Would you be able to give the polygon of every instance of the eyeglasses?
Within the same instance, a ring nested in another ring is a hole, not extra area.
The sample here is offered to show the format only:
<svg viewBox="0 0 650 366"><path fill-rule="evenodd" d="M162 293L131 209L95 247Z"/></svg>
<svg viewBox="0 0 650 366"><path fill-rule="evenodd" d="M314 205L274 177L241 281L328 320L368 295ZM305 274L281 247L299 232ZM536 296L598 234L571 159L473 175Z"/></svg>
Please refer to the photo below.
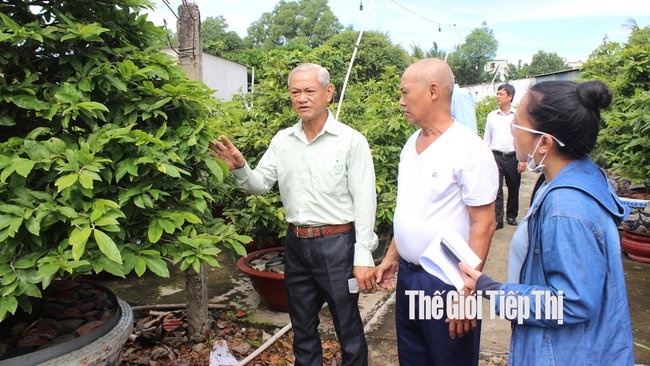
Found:
<svg viewBox="0 0 650 366"><path fill-rule="evenodd" d="M545 135L547 135L554 139L561 147L565 147L565 144L555 137L547 133L542 132L532 129L520 126L513 123L511 123L511 132L514 136L516 129L520 129L534 134Z"/></svg>

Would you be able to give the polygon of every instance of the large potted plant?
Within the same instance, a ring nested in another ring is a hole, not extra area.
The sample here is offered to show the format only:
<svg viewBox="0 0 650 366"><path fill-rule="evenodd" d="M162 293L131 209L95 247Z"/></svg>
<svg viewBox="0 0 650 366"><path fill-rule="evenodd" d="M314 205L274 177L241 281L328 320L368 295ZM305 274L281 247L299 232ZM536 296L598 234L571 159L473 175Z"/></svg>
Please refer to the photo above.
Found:
<svg viewBox="0 0 650 366"><path fill-rule="evenodd" d="M286 235L286 231L288 227L285 217L286 213L283 207L278 190L273 190L263 195L258 196L254 195L249 195L238 189L234 196L235 196L223 210L223 214L228 221L237 228L237 232L250 237L254 240L245 246L248 253L261 249L273 247L278 247L283 245L282 238Z"/></svg>
<svg viewBox="0 0 650 366"><path fill-rule="evenodd" d="M151 3L115 0L99 3L89 0L71 2L45 2L34 8L30 1L14 1L0 5L0 217L0 322L19 309L31 311L31 299L39 297L55 277L72 278L82 274L106 272L122 277L134 270L140 276L147 270L166 278L169 263L178 263L183 270L191 268L197 271L202 263L217 265L218 242L244 255L245 251L240 241L250 241L220 219L212 219L208 208L211 195L209 181L221 181L228 168L208 156L208 145L215 137L222 121L218 106L204 84L189 80L167 55L157 52L166 33L138 13Z"/></svg>
<svg viewBox="0 0 650 366"><path fill-rule="evenodd" d="M610 110L602 114L604 125L598 137L598 151L605 159L606 167L622 178L616 182L627 181L641 189L636 192L626 192L624 201L633 208L630 217L623 223L624 233L621 246L634 260L650 262L650 213L646 211L647 197L642 196L650 192L650 117L647 112L650 101L650 27L641 28L633 26L628 42L624 44L606 41L590 55L589 60L585 63L581 77L586 80L598 79L607 83L614 92L615 96Z"/></svg>

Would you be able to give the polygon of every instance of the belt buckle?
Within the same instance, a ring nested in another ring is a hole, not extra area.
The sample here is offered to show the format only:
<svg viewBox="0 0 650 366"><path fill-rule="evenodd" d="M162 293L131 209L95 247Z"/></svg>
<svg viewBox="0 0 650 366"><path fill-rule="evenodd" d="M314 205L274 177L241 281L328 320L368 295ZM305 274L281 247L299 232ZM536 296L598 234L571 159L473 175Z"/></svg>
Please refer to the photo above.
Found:
<svg viewBox="0 0 650 366"><path fill-rule="evenodd" d="M313 228L309 226L305 225L296 225L297 229L296 232L297 237L300 238L313 238L314 236L313 232ZM307 229L307 236L301 236L300 233L300 229Z"/></svg>

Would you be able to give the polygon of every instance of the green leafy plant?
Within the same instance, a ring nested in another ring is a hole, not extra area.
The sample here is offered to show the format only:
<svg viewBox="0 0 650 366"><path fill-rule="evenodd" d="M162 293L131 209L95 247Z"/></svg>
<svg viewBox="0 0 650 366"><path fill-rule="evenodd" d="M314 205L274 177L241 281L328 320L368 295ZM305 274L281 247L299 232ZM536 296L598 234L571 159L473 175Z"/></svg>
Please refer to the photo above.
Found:
<svg viewBox="0 0 650 366"><path fill-rule="evenodd" d="M265 243L272 243L276 238L280 238L285 236L288 225L286 221L286 213L283 207L278 190L273 190L264 195L242 195L231 201L228 207L224 209L223 213L230 222L236 227L238 232L255 239L260 248Z"/></svg>
<svg viewBox="0 0 650 366"><path fill-rule="evenodd" d="M583 67L582 80L601 80L608 84L615 96L610 110L602 113L602 117L604 124L599 133L597 144L598 153L606 159L607 167L623 177L631 178L633 184L640 183L645 185L646 191L650 193L650 27L640 28L635 26L627 43L622 45L606 41L592 53Z"/></svg>
<svg viewBox="0 0 650 366"><path fill-rule="evenodd" d="M367 139L370 146L374 164L376 181L377 203L376 228L378 232L392 232L392 226L397 194L397 173L401 151L408 138L415 132L416 128L405 120L402 109L399 105L400 93L399 88L401 77L393 66L384 69L379 80L370 80L364 83L352 85L346 95L341 111L340 120L348 124L362 133Z"/></svg>
<svg viewBox="0 0 650 366"><path fill-rule="evenodd" d="M227 167L208 156L208 146L225 120L207 87L201 83L190 81L168 56L157 51L165 32L138 13L151 4L145 1L125 0L58 2L40 3L36 10L29 1L13 0L0 5L0 127L0 320L15 312L19 306L28 312L31 308L29 297L41 297L40 289L48 286L53 278L105 271L121 277L134 270L139 276L149 270L160 276L168 276L168 262L179 263L181 269L193 268L198 271L201 262L217 266L218 243L240 254L245 254L243 244L251 240L210 215L212 196L207 187L216 186L228 172Z"/></svg>
<svg viewBox="0 0 650 366"><path fill-rule="evenodd" d="M485 132L485 128L487 119L487 115L491 112L499 108L499 106L496 101L496 96L489 96L478 102L477 101L476 105L477 131L479 136L483 137Z"/></svg>

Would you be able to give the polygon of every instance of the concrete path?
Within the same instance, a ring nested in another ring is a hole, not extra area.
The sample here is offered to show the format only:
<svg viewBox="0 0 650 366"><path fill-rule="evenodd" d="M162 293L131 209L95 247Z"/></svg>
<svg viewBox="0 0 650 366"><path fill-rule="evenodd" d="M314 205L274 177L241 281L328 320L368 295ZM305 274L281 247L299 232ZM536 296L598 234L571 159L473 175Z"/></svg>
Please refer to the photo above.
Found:
<svg viewBox="0 0 650 366"><path fill-rule="evenodd" d="M490 319L487 302L484 302L481 342L481 365L506 365L510 338L510 323L504 320L496 319ZM367 333L370 352L369 366L390 366L398 364L394 315L394 302L390 302L383 317L383 321ZM507 271L509 244L516 227L505 224L503 229L497 230L493 238L490 250L484 271L496 280L505 282L507 278ZM538 175L530 173L524 173L520 190L520 212L518 220L522 218L528 209L532 190Z"/></svg>
<svg viewBox="0 0 650 366"><path fill-rule="evenodd" d="M650 310L647 304L647 300L650 296L650 265L631 261L624 253L622 259L626 275L634 340L638 343L650 347ZM374 318L381 321L374 321L367 331L367 337L370 351L369 366L391 366L398 365L394 312L394 296L387 298L386 302L377 308L382 310L374 314ZM507 365L507 356L510 339L510 322L498 319L490 319L487 306L488 302L484 300L482 333L481 337L480 366L494 366ZM496 280L504 282L507 280L507 269L509 245L516 228L505 224L503 229L497 231L494 236L484 271ZM520 191L520 211L518 221L523 218L529 207L530 196L538 175L526 171L522 176L522 185ZM635 345L635 358L638 365L650 365L650 351Z"/></svg>

